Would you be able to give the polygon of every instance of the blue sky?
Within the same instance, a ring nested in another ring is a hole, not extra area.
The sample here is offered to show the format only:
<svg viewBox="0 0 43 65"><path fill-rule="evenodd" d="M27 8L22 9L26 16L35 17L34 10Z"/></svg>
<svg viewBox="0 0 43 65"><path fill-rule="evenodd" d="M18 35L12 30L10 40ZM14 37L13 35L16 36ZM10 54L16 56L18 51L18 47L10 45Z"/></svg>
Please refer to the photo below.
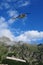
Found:
<svg viewBox="0 0 43 65"><path fill-rule="evenodd" d="M43 0L0 0L0 37L5 36L11 39L11 40L18 41L22 41L31 43L35 42L34 43L38 42L36 43L43 43ZM16 19L13 20L12 17L16 17L20 14L22 13L30 13L32 14L27 14L27 16L25 18L21 19L20 18Z"/></svg>

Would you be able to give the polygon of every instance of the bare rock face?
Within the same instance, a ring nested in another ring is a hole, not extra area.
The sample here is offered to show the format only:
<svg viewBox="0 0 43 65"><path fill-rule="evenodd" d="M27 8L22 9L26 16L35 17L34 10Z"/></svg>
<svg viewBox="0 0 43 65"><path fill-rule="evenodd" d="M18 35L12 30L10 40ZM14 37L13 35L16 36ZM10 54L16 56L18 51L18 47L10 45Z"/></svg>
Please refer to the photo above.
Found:
<svg viewBox="0 0 43 65"><path fill-rule="evenodd" d="M16 42L11 40L7 37L3 37L5 36L1 37L0 38L0 42L4 43L8 45L12 45L16 43Z"/></svg>
<svg viewBox="0 0 43 65"><path fill-rule="evenodd" d="M2 42L8 44L12 41L8 38L3 36L4 37L0 37L0 42Z"/></svg>
<svg viewBox="0 0 43 65"><path fill-rule="evenodd" d="M3 36L4 37L0 37L0 41L4 42L8 41L12 41L8 38Z"/></svg>

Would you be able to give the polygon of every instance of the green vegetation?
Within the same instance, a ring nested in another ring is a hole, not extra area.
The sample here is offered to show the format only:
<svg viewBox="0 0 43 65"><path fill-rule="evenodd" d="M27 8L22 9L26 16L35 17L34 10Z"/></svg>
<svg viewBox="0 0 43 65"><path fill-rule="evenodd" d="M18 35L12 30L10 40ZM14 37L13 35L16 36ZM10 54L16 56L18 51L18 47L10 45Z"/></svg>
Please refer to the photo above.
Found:
<svg viewBox="0 0 43 65"><path fill-rule="evenodd" d="M25 65L25 63L18 62L9 60L6 59L6 56L11 56L9 57L14 56L17 58L23 59L26 60L26 65L43 65L43 44L35 45L34 43L33 45L25 43L25 44L22 43L21 45L19 41L18 43L11 46L7 45L4 44L6 43L0 42L0 63L8 63L10 65L14 65L12 64L19 65L23 65L24 64Z"/></svg>
<svg viewBox="0 0 43 65"><path fill-rule="evenodd" d="M0 64L6 56L8 50L6 46L5 46L3 42L0 42Z"/></svg>

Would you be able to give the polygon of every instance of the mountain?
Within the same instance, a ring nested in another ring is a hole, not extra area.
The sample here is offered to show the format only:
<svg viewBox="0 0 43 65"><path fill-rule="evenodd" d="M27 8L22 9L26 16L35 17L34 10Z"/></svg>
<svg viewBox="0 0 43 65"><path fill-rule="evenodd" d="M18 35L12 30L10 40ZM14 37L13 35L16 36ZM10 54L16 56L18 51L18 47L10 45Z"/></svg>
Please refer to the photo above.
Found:
<svg viewBox="0 0 43 65"><path fill-rule="evenodd" d="M28 44L21 41L18 42L12 41L8 38L6 37L0 37L0 58L3 58L3 60L6 55L12 57L10 56L14 56L14 57L26 60L26 61L31 63L32 62L36 62L36 60L39 64L40 62L43 63L43 44L41 44L39 43L38 45L34 44L29 44L28 42ZM41 65L43 65L42 63ZM2 53L2 51L3 51L3 52ZM0 59L0 61L1 61L1 60Z"/></svg>
<svg viewBox="0 0 43 65"><path fill-rule="evenodd" d="M5 36L1 37L0 38L0 42L4 43L8 45L9 45L13 44L13 40L12 42L8 37L3 37Z"/></svg>

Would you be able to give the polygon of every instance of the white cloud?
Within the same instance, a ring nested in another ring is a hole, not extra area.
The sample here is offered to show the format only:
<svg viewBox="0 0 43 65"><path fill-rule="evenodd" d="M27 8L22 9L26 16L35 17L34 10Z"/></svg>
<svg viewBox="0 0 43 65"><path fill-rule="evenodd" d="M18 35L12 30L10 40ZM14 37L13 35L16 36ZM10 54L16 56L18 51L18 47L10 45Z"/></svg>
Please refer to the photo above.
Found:
<svg viewBox="0 0 43 65"><path fill-rule="evenodd" d="M13 35L13 32L17 33L16 34L20 33L20 31L15 30L12 32L13 31L9 31L11 30L7 28L10 26L8 26L8 22L7 24L6 21L4 17L0 17L0 25L1 23L0 28L0 37L4 36L10 38L12 40L18 41L31 42L35 42L39 40L42 40L43 38L43 31L39 31L41 32L33 30L29 31L26 31L17 36Z"/></svg>
<svg viewBox="0 0 43 65"><path fill-rule="evenodd" d="M1 29L0 32L0 37L4 37L3 36L7 37L13 41L14 40L14 36L13 35L9 29Z"/></svg>
<svg viewBox="0 0 43 65"><path fill-rule="evenodd" d="M12 41L14 38L14 36L10 30L9 28L8 30L9 25L8 27L8 23L6 23L6 21L4 17L0 17L0 37L4 37L3 36L10 38Z"/></svg>
<svg viewBox="0 0 43 65"><path fill-rule="evenodd" d="M5 19L4 17L0 17L0 23L2 23L6 20Z"/></svg>
<svg viewBox="0 0 43 65"><path fill-rule="evenodd" d="M29 42L41 40L43 39L43 32L39 31L41 32L36 31L32 30L34 31L29 31L25 32L17 37L15 38L19 41Z"/></svg>
<svg viewBox="0 0 43 65"><path fill-rule="evenodd" d="M30 1L29 0L27 1L20 1L19 3L19 7L30 5Z"/></svg>
<svg viewBox="0 0 43 65"><path fill-rule="evenodd" d="M0 17L0 29L5 28L9 27L8 26L6 21L4 17Z"/></svg>
<svg viewBox="0 0 43 65"><path fill-rule="evenodd" d="M15 18L18 14L19 13L15 10L10 10L7 12L11 18L13 15Z"/></svg>
<svg viewBox="0 0 43 65"><path fill-rule="evenodd" d="M22 3L20 7L22 6L26 6L31 3L27 1L24 1L26 2Z"/></svg>
<svg viewBox="0 0 43 65"><path fill-rule="evenodd" d="M15 10L10 10L7 12L10 18L9 17L8 23L11 24L14 22L15 22L16 19L12 19L15 18L18 16L18 12Z"/></svg>
<svg viewBox="0 0 43 65"><path fill-rule="evenodd" d="M4 7L7 9L11 7L10 6L9 3L5 2L7 3L4 3Z"/></svg>
<svg viewBox="0 0 43 65"><path fill-rule="evenodd" d="M10 4L7 2L1 2L0 7L0 9L5 9L3 8L7 9L10 8Z"/></svg>
<svg viewBox="0 0 43 65"><path fill-rule="evenodd" d="M12 9L12 8L14 9L18 7L26 6L30 4L30 0L3 0L3 2L0 2L1 4L0 4L0 9L4 9L5 8L5 9L9 9L9 8ZM13 4L12 3L13 3ZM12 4L12 5L11 5Z"/></svg>
<svg viewBox="0 0 43 65"><path fill-rule="evenodd" d="M11 24L15 22L15 19L11 19L11 17L8 21L9 24Z"/></svg>
<svg viewBox="0 0 43 65"><path fill-rule="evenodd" d="M17 36L13 35L13 32L16 32L17 34L21 32L19 30L19 32L16 30L12 32L12 30L11 32L9 28L8 30L9 25L8 27L8 23L6 23L6 21L4 17L1 17L0 20L0 25L1 23L0 28L0 37L4 36L10 38L12 40L19 41L30 42L34 42L40 40L42 40L43 38L43 31L39 31L41 32L33 30L31 31L26 31Z"/></svg>

